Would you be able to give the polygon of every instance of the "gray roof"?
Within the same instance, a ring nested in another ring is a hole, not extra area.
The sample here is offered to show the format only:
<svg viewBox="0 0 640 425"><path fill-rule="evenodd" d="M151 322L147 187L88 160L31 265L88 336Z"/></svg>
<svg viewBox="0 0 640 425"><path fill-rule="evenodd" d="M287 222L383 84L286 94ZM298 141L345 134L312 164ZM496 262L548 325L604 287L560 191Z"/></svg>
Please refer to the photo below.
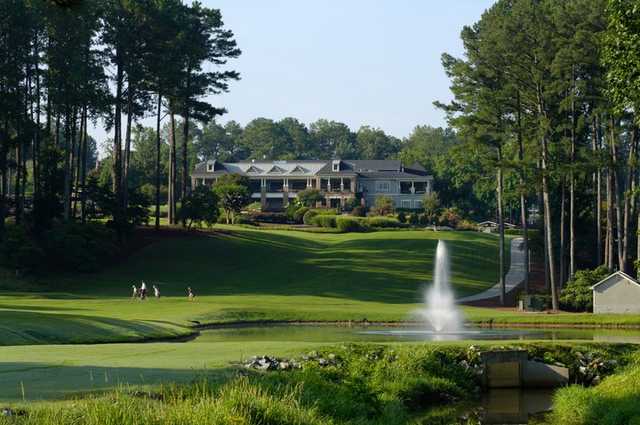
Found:
<svg viewBox="0 0 640 425"><path fill-rule="evenodd" d="M420 165L404 169L401 161L397 160L283 160L269 161L265 160L255 161L248 160L231 163L222 163L213 159L197 164L192 174L195 177L209 177L232 173L253 176L351 176L357 175L363 178L377 178L412 179L418 177L428 177L426 171ZM333 171L333 165L335 161L340 161L340 171Z"/></svg>

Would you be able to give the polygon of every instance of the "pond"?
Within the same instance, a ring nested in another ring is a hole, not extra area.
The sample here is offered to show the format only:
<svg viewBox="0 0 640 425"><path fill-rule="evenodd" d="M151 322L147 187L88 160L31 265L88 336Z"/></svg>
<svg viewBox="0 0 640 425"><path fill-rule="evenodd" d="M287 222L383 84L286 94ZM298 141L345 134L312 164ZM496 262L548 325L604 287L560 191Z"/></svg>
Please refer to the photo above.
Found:
<svg viewBox="0 0 640 425"><path fill-rule="evenodd" d="M543 340L549 341L576 340L609 343L640 343L640 330L606 329L548 328L468 328L459 332L437 333L416 327L351 326L292 324L271 325L223 326L202 331L196 342L269 341L277 341L323 343L369 342L374 343L448 341L478 341L503 340L520 341Z"/></svg>

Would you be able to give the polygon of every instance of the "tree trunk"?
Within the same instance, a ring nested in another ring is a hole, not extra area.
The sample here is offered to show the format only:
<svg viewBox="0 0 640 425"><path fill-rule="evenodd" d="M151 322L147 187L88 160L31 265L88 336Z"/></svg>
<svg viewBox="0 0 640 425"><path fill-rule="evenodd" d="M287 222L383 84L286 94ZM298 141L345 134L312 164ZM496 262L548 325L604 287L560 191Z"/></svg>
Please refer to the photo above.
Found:
<svg viewBox="0 0 640 425"><path fill-rule="evenodd" d="M520 218L523 231L523 238L524 260L525 265L524 272L524 279L523 283L524 289L524 293L528 295L529 289L529 259L528 238L527 205L525 191L526 180L524 158L524 146L522 130L521 109L521 103L520 94L518 91L517 96L517 127L518 131L517 135L518 141L518 158L520 162L521 171L520 172Z"/></svg>
<svg viewBox="0 0 640 425"><path fill-rule="evenodd" d="M607 210L606 237L606 262L607 268L612 272L614 268L614 247L613 240L614 242L613 233L614 211L614 203L613 196L614 198L613 185L613 173L610 163L607 170L606 183Z"/></svg>
<svg viewBox="0 0 640 425"><path fill-rule="evenodd" d="M157 112L156 135L156 188L155 211L155 228L158 232L160 228L160 186L161 182L160 175L161 149L160 125L161 119L161 112L162 96L159 91L158 96Z"/></svg>
<svg viewBox="0 0 640 425"><path fill-rule="evenodd" d="M600 265L603 264L602 253L602 219L601 215L602 199L602 194L601 169L598 164L596 171L593 176L596 196L595 202L596 202L595 208L596 228L596 265ZM594 114L593 120L592 139L592 152L597 153L600 149L600 145L597 115Z"/></svg>
<svg viewBox="0 0 640 425"><path fill-rule="evenodd" d="M500 295L500 304L505 307L506 299L506 286L504 268L504 261L505 257L504 246L504 241L505 237L504 232L503 203L503 184L502 161L502 151L500 146L497 149L498 164L497 175L497 210L499 230L499 281L501 290Z"/></svg>
<svg viewBox="0 0 640 425"><path fill-rule="evenodd" d="M87 165L87 160L88 150L87 148L88 140L87 121L88 123L87 108L86 104L83 108L82 117L83 123L83 132L81 136L80 169L80 185L81 219L83 223L86 221L86 187Z"/></svg>
<svg viewBox="0 0 640 425"><path fill-rule="evenodd" d="M559 231L560 243L559 268L559 290L564 286L566 274L566 243L565 239L566 227L566 195L565 182L563 177L560 182L561 188L560 213L560 227Z"/></svg>
<svg viewBox="0 0 640 425"><path fill-rule="evenodd" d="M176 191L176 169L177 171L176 162L176 151L175 128L175 116L172 110L170 112L170 122L169 143L170 147L169 170L168 193L168 218L169 224L173 225L176 224L176 197L175 199ZM170 105L170 109L174 106Z"/></svg>
<svg viewBox="0 0 640 425"><path fill-rule="evenodd" d="M628 253L629 243L629 235L631 228L631 208L633 193L631 189L634 174L635 160L634 158L635 154L637 140L636 139L636 129L634 125L631 130L631 141L628 160L627 162L628 168L626 175L626 180L623 193L624 198L623 211L623 228L624 230L622 240L622 261L623 267L621 271L628 272L629 257Z"/></svg>
<svg viewBox="0 0 640 425"><path fill-rule="evenodd" d="M64 146L63 150L64 154L64 178L63 201L64 221L70 221L70 211L71 203L70 205L71 189L71 148L72 150L71 141L71 112L68 106L65 117L64 142Z"/></svg>
<svg viewBox="0 0 640 425"><path fill-rule="evenodd" d="M615 128L615 121L612 116L610 120L611 143L610 148L611 146L612 169L611 169L613 184L613 194L612 199L614 203L615 212L616 218L615 216L617 258L618 258L618 268L620 271L624 271L624 265L622 241L623 237L622 235L625 231L622 227L622 219L620 203L620 195L621 191L618 173L617 146Z"/></svg>
<svg viewBox="0 0 640 425"><path fill-rule="evenodd" d="M188 147L190 119L188 107L186 107L184 113L183 134L182 157L182 183L180 199L183 201L187 195L188 191L189 170L188 167ZM186 221L183 215L182 221L182 225L186 228Z"/></svg>
<svg viewBox="0 0 640 425"><path fill-rule="evenodd" d="M127 92L127 120L125 134L125 142L123 164L122 191L123 189L123 204L125 215L128 208L129 201L128 180L130 163L132 120L133 116L132 110L133 106L133 91L131 86L129 85Z"/></svg>
<svg viewBox="0 0 640 425"><path fill-rule="evenodd" d="M572 91L571 114L571 136L570 159L570 167L569 200L569 262L568 277L573 278L576 266L575 261L575 219L576 215L575 206L575 175L574 171L575 163L577 130L576 105L575 98L576 94L575 81L576 83L575 72L575 65L572 68L572 78L573 84ZM561 280L563 286L566 280Z"/></svg>
<svg viewBox="0 0 640 425"><path fill-rule="evenodd" d="M112 181L114 194L116 201L116 209L114 213L114 220L117 226L119 235L123 224L123 204L122 181L122 135L121 131L122 113L122 96L124 75L120 59L116 59L116 91L114 115L114 141L113 154L114 158L112 171L113 175ZM119 51L115 55L119 57Z"/></svg>
<svg viewBox="0 0 640 425"><path fill-rule="evenodd" d="M553 249L552 224L550 200L550 195L548 178L548 142L545 134L542 139L542 158L541 162L542 166L542 186L544 210L544 225L546 230L545 235L547 243L547 251L550 287L552 303L552 310L558 310L558 296L557 292Z"/></svg>

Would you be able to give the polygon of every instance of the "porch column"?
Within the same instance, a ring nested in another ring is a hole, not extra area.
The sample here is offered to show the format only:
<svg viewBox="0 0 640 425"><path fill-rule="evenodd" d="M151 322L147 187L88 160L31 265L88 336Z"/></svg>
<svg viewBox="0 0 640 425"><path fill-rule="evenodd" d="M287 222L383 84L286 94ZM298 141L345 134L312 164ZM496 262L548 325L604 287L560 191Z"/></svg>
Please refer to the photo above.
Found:
<svg viewBox="0 0 640 425"><path fill-rule="evenodd" d="M341 192L344 191L344 180L341 176L340 181L340 190Z"/></svg>
<svg viewBox="0 0 640 425"><path fill-rule="evenodd" d="M415 188L414 181L411 181L411 193L414 194L415 194Z"/></svg>
<svg viewBox="0 0 640 425"><path fill-rule="evenodd" d="M261 179L261 208L262 210L266 209L267 205L267 199L266 194L267 188L266 179L262 178L264 179Z"/></svg>
<svg viewBox="0 0 640 425"><path fill-rule="evenodd" d="M288 179L284 179L283 182L283 207L287 208L289 199L288 198Z"/></svg>
<svg viewBox="0 0 640 425"><path fill-rule="evenodd" d="M351 192L355 194L356 192L356 188L357 188L356 184L356 180L355 176L351 178L350 185Z"/></svg>

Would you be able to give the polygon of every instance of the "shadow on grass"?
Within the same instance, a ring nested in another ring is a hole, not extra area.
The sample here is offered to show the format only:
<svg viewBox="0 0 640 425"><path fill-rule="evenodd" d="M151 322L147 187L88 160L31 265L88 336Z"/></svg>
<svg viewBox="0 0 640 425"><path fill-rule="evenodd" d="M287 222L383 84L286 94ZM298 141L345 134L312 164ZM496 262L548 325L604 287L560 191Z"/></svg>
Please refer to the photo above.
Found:
<svg viewBox="0 0 640 425"><path fill-rule="evenodd" d="M145 340L151 338L161 338L176 337L188 334L188 330L170 322L132 321L93 316L62 314L50 314L35 312L11 310L0 310L0 346L39 344L74 344L81 343L85 344Z"/></svg>
<svg viewBox="0 0 640 425"><path fill-rule="evenodd" d="M242 229L213 237L194 236L157 243L147 247L116 268L94 276L78 276L68 282L64 289L80 295L92 294L97 297L127 297L132 282L147 281L159 286L164 296L184 296L187 285L193 287L198 295L305 295L342 297L354 300L406 304L418 302L421 296L420 289L431 280L434 253L438 239L416 235L408 232L402 234L390 233L388 238L373 234L322 237L247 230ZM443 233L442 238L447 239L451 251L454 284L458 295L466 295L480 291L494 284L496 279L496 242L493 238Z"/></svg>
<svg viewBox="0 0 640 425"><path fill-rule="evenodd" d="M0 379L3 383L0 387L0 402L19 402L26 401L75 398L91 393L97 393L120 388L147 386L178 383L189 383L206 377L211 382L221 382L233 375L235 371L230 368L208 369L202 365L191 367L186 364L184 369L166 368L150 368L144 367L144 359L141 359L141 367L72 366L38 363L0 362Z"/></svg>

